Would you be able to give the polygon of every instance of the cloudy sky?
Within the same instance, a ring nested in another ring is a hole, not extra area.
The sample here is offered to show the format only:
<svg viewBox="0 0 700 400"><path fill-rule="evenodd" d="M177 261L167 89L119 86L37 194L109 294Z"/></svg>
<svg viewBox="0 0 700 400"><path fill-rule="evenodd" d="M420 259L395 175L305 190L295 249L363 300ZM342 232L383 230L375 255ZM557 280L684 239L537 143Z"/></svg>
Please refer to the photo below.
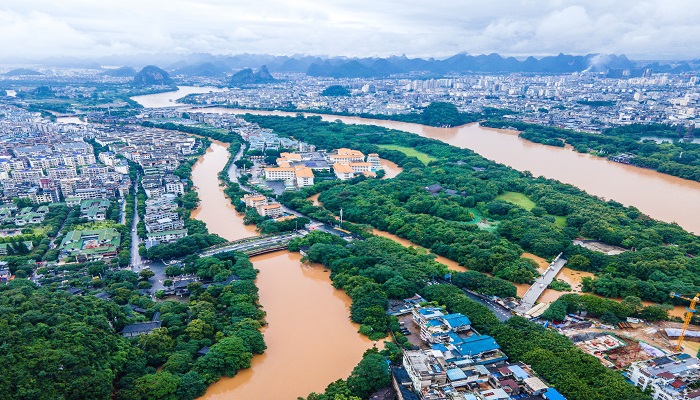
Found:
<svg viewBox="0 0 700 400"><path fill-rule="evenodd" d="M72 56L85 57L121 54L186 53L240 54L249 53L372 56L401 55L428 57L444 57L463 51L473 54L498 53L517 56L532 55L606 53L624 54L634 59L686 59L700 57L700 1L693 0L309 0L1 0L0 6L0 52L7 58L42 58L48 56Z"/></svg>

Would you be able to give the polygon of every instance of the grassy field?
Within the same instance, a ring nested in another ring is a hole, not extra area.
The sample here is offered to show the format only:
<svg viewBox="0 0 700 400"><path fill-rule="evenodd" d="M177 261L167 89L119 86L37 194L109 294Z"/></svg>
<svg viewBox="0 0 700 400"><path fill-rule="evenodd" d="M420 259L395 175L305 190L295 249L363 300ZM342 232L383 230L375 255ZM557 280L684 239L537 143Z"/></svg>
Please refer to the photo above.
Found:
<svg viewBox="0 0 700 400"><path fill-rule="evenodd" d="M521 193L515 192L506 192L496 197L497 200L501 200L515 204L529 211L535 207L535 203L531 200L525 195Z"/></svg>
<svg viewBox="0 0 700 400"><path fill-rule="evenodd" d="M533 209L536 204L525 195L521 193L515 192L506 192L496 197L496 199L505 201L510 203L515 204L529 211ZM566 218L563 216L552 216L554 219L554 224L559 227L563 228L566 227Z"/></svg>
<svg viewBox="0 0 700 400"><path fill-rule="evenodd" d="M554 216L555 221L554 224L559 227L563 228L566 227L566 218L563 216Z"/></svg>
<svg viewBox="0 0 700 400"><path fill-rule="evenodd" d="M426 165L430 162L437 160L437 159L426 154L409 147L400 146L396 145L379 145L379 147L390 150L394 150L399 151L411 157L415 157Z"/></svg>

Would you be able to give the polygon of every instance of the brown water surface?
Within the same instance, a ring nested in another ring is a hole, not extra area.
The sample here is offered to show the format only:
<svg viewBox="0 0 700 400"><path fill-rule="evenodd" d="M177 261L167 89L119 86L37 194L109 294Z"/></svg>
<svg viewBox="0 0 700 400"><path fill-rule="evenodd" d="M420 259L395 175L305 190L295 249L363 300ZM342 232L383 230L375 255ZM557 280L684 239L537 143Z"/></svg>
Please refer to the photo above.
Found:
<svg viewBox="0 0 700 400"><path fill-rule="evenodd" d="M541 303L545 302L550 303L557 300L561 296L568 293L581 293L581 281L583 277L594 277L594 274L588 272L584 272L573 270L565 267L557 274L556 279L566 282L572 287L572 292L561 292L550 289L546 289L537 301ZM543 258L530 253L523 253L522 257L534 260L538 265L538 269L540 273L544 272L550 264L548 261ZM527 284L516 284L518 296L522 297L531 285Z"/></svg>
<svg viewBox="0 0 700 400"><path fill-rule="evenodd" d="M224 168L230 156L228 150L229 144L213 140L211 145L203 156L193 165L192 180L200 199L200 204L192 213L192 218L200 220L205 222L210 233L218 235L230 241L258 235L254 225L247 226L243 224L242 215L239 215L225 194L218 178L218 172Z"/></svg>
<svg viewBox="0 0 700 400"><path fill-rule="evenodd" d="M696 212L700 199L700 183L671 176L647 169L617 163L591 155L578 153L571 149L540 145L519 138L517 131L485 128L475 123L453 128L437 128L401 122L329 115L320 115L325 121L334 121L338 119L347 124L375 125L404 131L439 140L452 145L470 149L487 158L522 171L529 171L535 176L543 176L574 185L591 194L607 199L613 199L626 205L634 206L647 215L666 222L676 222L685 229L696 233L700 233L700 213ZM185 91L175 94L167 95L161 94L133 98L146 107L166 107L174 105L168 100L186 95ZM197 111L217 113L247 113L266 115L293 116L297 114L274 111L241 110L222 108L205 108ZM564 271L556 278L564 280L575 286L585 274L574 270L569 275ZM672 310L672 315L682 315L685 309L681 306ZM207 92L206 88L185 89L191 92ZM547 290L540 301L544 301L548 293L553 291ZM378 236L391 235L377 231ZM408 242L403 239L390 237L394 240Z"/></svg>
<svg viewBox="0 0 700 400"><path fill-rule="evenodd" d="M307 198L307 200L312 201L313 205L316 206L322 206L322 204L318 199L320 193L318 193L316 194L311 196Z"/></svg>
<svg viewBox="0 0 700 400"><path fill-rule="evenodd" d="M403 168L402 168L395 163L391 161L385 159L381 159L380 163L384 169L385 173L384 179L388 179L396 177L399 173L403 172Z"/></svg>
<svg viewBox="0 0 700 400"><path fill-rule="evenodd" d="M191 94L215 92L220 92L228 90L214 87L212 87L179 86L177 90L167 92L145 95L131 97L131 99L137 102L146 108L157 108L181 106L184 104L177 103L177 100Z"/></svg>
<svg viewBox="0 0 700 400"><path fill-rule="evenodd" d="M253 265L260 271L256 282L268 325L263 332L268 347L265 354L254 356L251 369L244 370L232 378L223 378L208 388L203 399L293 399L307 395L312 391L321 392L331 382L348 376L363 354L373 343L357 332L360 327L349 320L350 298L343 292L333 288L327 271L320 264L305 265L300 262L300 254L281 251L252 258ZM217 174L225 165L230 155L227 150L227 144L213 141L211 146L194 166L192 178L201 200L200 207L193 213L193 217L205 222L210 231L230 240L256 235L254 227L243 225L242 216L235 211L219 185Z"/></svg>
<svg viewBox="0 0 700 400"><path fill-rule="evenodd" d="M404 131L439 140L458 147L470 149L487 158L522 171L529 171L535 176L543 176L571 184L593 195L636 207L644 213L662 221L675 222L689 231L700 233L700 214L695 211L700 203L700 183L671 176L651 170L613 162L596 156L578 153L571 149L541 145L518 138L518 132L510 130L485 128L475 123L453 128L438 128L402 122L329 115L319 115L326 121L340 120L347 124L375 125ZM208 108L200 111L219 113L247 113L263 115L293 116L297 114L277 111L242 110L222 108Z"/></svg>
<svg viewBox="0 0 700 400"><path fill-rule="evenodd" d="M267 313L266 320L269 325L264 331L265 341L268 347L264 354L253 357L252 368L240 371L234 378L224 378L210 386L202 399L211 400L226 399L289 400L308 395L311 391L322 392L328 384L338 379L347 377L361 358L364 351L372 346L372 342L357 333L359 326L349 321L350 298L343 292L332 287L329 277L330 272L324 272L324 267L318 264L306 265L300 263L300 254L281 251L252 258L255 267L260 270L256 284L260 289L260 301Z"/></svg>

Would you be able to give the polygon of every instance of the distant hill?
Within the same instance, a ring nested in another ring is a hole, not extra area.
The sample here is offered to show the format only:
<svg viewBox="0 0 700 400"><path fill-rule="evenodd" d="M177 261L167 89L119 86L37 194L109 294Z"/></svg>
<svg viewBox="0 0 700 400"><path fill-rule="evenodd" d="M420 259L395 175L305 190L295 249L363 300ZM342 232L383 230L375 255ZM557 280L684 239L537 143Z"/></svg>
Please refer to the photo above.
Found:
<svg viewBox="0 0 700 400"><path fill-rule="evenodd" d="M38 75L43 75L42 73L31 69L21 68L17 68L19 69L14 69L4 74L6 76L19 76Z"/></svg>
<svg viewBox="0 0 700 400"><path fill-rule="evenodd" d="M271 83L276 81L272 76L268 70L266 65L262 65L256 72L249 68L244 69L235 73L231 78L230 82L230 86L238 86L254 84L258 84Z"/></svg>
<svg viewBox="0 0 700 400"><path fill-rule="evenodd" d="M115 77L132 77L136 75L137 73L132 67L124 66L119 68L106 70L103 74L103 75Z"/></svg>
<svg viewBox="0 0 700 400"><path fill-rule="evenodd" d="M165 71L153 65L149 65L145 67L134 76L134 85L139 86L167 85L173 84L173 82L168 73Z"/></svg>
<svg viewBox="0 0 700 400"><path fill-rule="evenodd" d="M700 70L700 60L668 61L640 61L630 60L623 55L590 54L586 55L571 55L561 54L544 57L513 58L496 54L473 55L463 52L444 59L424 58L410 58L404 55L383 58L373 57L357 58L302 55L280 56L265 54L214 55L205 53L179 54L171 53L107 56L86 60L63 57L42 60L41 65L62 66L76 66L99 69L99 65L139 65L154 64L166 66L167 71L188 76L205 76L216 73L218 69L225 69L226 73L243 69L235 84L253 84L248 82L262 82L260 77L256 78L251 67L265 64L270 71L280 73L306 73L311 76L328 77L383 77L395 74L406 74L419 71L423 77L442 77L450 74L477 73L509 73L556 74L589 71L602 73L612 77L630 77L641 76L647 68L656 73L681 73Z"/></svg>
<svg viewBox="0 0 700 400"><path fill-rule="evenodd" d="M311 64L306 75L342 78L381 77L393 74L406 73L414 71L422 71L435 74L462 73L476 72L485 73L569 73L590 70L598 72L604 72L611 68L618 69L633 69L637 66L622 55L596 55L576 56L560 54L539 59L531 57L521 61L513 57L504 57L496 53L474 56L463 52L443 60L437 60L409 59L405 57L350 59L352 60L331 59Z"/></svg>
<svg viewBox="0 0 700 400"><path fill-rule="evenodd" d="M231 69L224 65L223 64L217 65L211 62L206 62L201 64L185 66L172 71L172 75L198 76L203 77L219 77L231 72Z"/></svg>

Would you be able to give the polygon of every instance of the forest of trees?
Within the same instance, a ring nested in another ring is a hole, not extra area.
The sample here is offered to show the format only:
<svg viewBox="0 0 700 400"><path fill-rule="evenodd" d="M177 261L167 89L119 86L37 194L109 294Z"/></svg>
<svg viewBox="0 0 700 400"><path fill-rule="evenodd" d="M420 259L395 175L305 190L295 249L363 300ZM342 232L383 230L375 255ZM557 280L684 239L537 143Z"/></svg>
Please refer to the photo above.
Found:
<svg viewBox="0 0 700 400"><path fill-rule="evenodd" d="M342 208L345 219L396 234L473 270L490 273L516 282L527 278L527 267L520 264L524 250L549 259L563 251L571 268L596 273L596 278L584 281L584 289L606 297L636 297L659 303L670 303L669 292L696 293L700 285L700 238L675 225L653 220L634 208L590 196L575 187L551 180L533 177L487 160L466 149L456 148L438 141L373 126L369 136L367 127L324 122L319 118L254 116L246 115L247 119L284 135L291 135L322 148L351 147L367 153L374 152L403 166L404 172L392 180L358 179L353 181L325 183L301 191L280 196L280 201L291 207L328 220ZM578 237L594 239L608 244L636 250L610 256L573 245L571 240ZM426 166L421 162L400 152L380 148L377 144L397 144L410 147L438 159ZM536 204L530 211L496 197L506 192L522 193ZM461 195L430 194L423 188L435 184L455 190ZM492 221L491 229L483 229L473 221L465 220L469 214L478 214ZM322 207L314 206L305 198L321 189Z"/></svg>
<svg viewBox="0 0 700 400"><path fill-rule="evenodd" d="M89 267L93 274L100 274L100 279L75 279L70 283L87 291L83 296L72 296L57 283L39 288L27 280L16 280L0 287L0 334L6 347L0 356L1 364L0 397L18 399L193 399L202 395L208 385L223 376L234 376L239 369L249 368L253 354L262 353L266 347L259 329L264 322L264 314L258 303L258 290L254 283L257 272L246 256L240 253L229 253L215 257L192 260L184 267L186 271L217 281L219 276L235 274L237 278L229 284L213 284L204 289L199 282L190 284L191 295L188 302L172 301L155 302L137 290L147 274L138 275L131 271L110 269L103 263L93 263ZM162 327L135 338L125 338L118 334L126 324L150 320L156 312L161 314ZM99 299L92 294L104 292L110 296L110 301ZM209 347L208 354L197 353L204 347ZM132 310L132 306L145 310L138 313Z"/></svg>

